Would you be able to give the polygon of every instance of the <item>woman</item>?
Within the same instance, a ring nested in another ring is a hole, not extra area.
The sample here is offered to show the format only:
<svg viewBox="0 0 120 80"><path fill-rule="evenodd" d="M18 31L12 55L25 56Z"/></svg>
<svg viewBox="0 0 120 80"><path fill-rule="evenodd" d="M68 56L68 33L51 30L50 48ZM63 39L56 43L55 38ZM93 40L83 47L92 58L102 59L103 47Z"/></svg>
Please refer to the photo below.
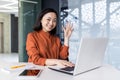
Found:
<svg viewBox="0 0 120 80"><path fill-rule="evenodd" d="M55 37L57 22L58 16L56 11L54 9L48 8L44 10L39 14L38 19L34 27L34 31L28 34L26 42L26 47L27 53L29 57L28 60L29 62L33 62L34 64L46 66L51 65L65 66L69 66L71 67L75 65L73 64L72 63L67 61L68 56L69 40L70 37L73 30L72 25L69 23L67 23L65 29L63 26L64 34L64 44L62 47L60 40L56 35Z"/></svg>

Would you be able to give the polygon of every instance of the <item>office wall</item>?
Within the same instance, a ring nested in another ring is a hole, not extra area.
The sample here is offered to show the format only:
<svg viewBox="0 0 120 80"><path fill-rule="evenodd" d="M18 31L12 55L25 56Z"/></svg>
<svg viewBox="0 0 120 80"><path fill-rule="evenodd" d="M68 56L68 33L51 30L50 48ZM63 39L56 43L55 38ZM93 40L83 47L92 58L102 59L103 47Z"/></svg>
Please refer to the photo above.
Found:
<svg viewBox="0 0 120 80"><path fill-rule="evenodd" d="M4 49L3 52L6 53L10 53L11 51L11 21L10 23L11 20L10 19L11 15L9 14L4 13L0 13L0 22L4 23L3 24L3 31L4 37L3 35L4 39L3 38L4 42L3 45Z"/></svg>

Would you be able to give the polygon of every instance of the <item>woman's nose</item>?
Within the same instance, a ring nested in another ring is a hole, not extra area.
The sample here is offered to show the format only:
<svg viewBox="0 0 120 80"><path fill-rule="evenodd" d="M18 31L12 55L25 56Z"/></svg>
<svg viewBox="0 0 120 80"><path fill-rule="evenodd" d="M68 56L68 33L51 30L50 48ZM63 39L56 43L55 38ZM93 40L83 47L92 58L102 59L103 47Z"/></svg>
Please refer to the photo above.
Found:
<svg viewBox="0 0 120 80"><path fill-rule="evenodd" d="M50 24L51 25L53 25L53 21L51 19Z"/></svg>

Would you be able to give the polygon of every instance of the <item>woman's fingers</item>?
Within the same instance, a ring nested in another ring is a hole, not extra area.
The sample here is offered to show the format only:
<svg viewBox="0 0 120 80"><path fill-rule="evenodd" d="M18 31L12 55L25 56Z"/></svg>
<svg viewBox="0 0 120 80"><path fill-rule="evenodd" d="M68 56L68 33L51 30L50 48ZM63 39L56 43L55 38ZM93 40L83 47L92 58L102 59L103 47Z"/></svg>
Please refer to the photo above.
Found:
<svg viewBox="0 0 120 80"><path fill-rule="evenodd" d="M59 61L58 65L61 66L66 66L73 67L74 65L74 64L68 61L64 60L59 60L58 63Z"/></svg>
<svg viewBox="0 0 120 80"><path fill-rule="evenodd" d="M64 36L69 38L70 37L73 30L73 24L69 22L67 22L65 28L63 25L62 27L64 32Z"/></svg>

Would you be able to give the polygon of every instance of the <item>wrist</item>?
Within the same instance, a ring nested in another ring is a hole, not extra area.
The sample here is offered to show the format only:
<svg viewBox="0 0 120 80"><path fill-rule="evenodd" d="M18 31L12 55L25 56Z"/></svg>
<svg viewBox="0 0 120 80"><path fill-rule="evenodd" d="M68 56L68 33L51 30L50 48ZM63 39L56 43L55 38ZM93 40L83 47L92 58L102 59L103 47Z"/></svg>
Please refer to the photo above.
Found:
<svg viewBox="0 0 120 80"><path fill-rule="evenodd" d="M69 40L68 39L64 39L64 44L65 46L69 46Z"/></svg>
<svg viewBox="0 0 120 80"><path fill-rule="evenodd" d="M45 64L47 66L51 65L55 65L56 63L56 59L46 59Z"/></svg>

